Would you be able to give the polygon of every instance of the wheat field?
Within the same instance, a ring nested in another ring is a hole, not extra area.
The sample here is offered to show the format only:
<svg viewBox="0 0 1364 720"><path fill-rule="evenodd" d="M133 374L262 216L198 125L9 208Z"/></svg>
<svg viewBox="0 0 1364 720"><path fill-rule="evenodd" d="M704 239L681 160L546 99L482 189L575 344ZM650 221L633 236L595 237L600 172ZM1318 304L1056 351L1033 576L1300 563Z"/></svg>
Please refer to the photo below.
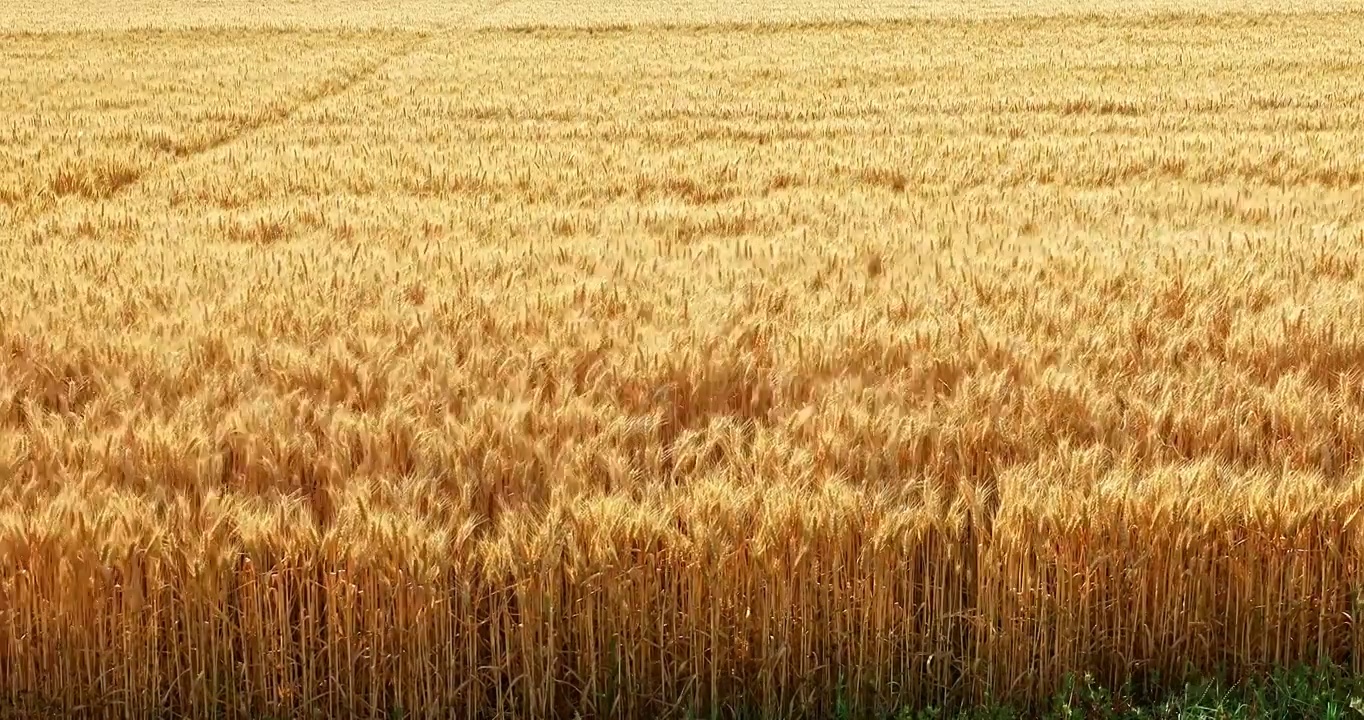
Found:
<svg viewBox="0 0 1364 720"><path fill-rule="evenodd" d="M23 0L0 7L0 717L517 717L876 716L899 708L1045 698L1073 672L1162 684L1217 670L1240 676L1306 660L1364 668L1364 527L1364 44L1364 9L1352 2L891 2L447 2Z"/></svg>

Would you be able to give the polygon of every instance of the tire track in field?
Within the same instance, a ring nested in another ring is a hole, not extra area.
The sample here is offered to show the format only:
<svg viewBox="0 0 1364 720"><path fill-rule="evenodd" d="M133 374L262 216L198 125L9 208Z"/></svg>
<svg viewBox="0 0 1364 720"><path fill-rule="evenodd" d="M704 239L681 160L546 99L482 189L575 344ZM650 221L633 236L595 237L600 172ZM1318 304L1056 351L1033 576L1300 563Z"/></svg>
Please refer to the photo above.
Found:
<svg viewBox="0 0 1364 720"><path fill-rule="evenodd" d="M265 113L264 117L249 122L191 152L179 156L185 161L238 141L258 132L286 124L296 116L331 99L342 96L351 89L373 78L386 66L401 62L439 40L467 30L470 23L512 2L512 0L495 0L487 5L464 14L446 31L431 36L421 35L371 63L362 63L343 71L340 77L330 78L284 107Z"/></svg>
<svg viewBox="0 0 1364 720"><path fill-rule="evenodd" d="M467 30L470 23L508 4L514 0L495 0L489 4L464 14L446 31L430 36L423 34L371 63L362 63L343 71L340 77L330 78L284 107L265 113L264 117L252 121L180 157L187 160L238 141L254 133L285 124L306 110L343 95L351 89L373 78L386 66L401 62L439 40Z"/></svg>
<svg viewBox="0 0 1364 720"><path fill-rule="evenodd" d="M294 117L312 107L344 94L352 88L374 77L384 66L409 56L424 40L410 42L374 61L344 68L339 76L327 78L317 85L279 107L270 108L257 117L232 129L228 132L184 153L177 153L178 156L187 160L233 143L257 132L288 123Z"/></svg>
<svg viewBox="0 0 1364 720"><path fill-rule="evenodd" d="M144 165L135 171L125 170L115 181L108 181L100 191L87 195L87 199L98 205L117 201L144 187L153 179L168 177L196 159L254 135L285 124L309 109L336 97L373 78L386 66L410 56L431 39L423 32L374 59L353 63L342 68L339 73L304 85L302 92L286 90L283 97L268 101L263 109L223 130L193 141L174 143L160 150ZM47 193L47 202L43 202L42 194L30 200L28 207L15 207L8 220L0 219L0 229L15 230L26 227L35 239L43 234L42 228L60 217L65 210L59 201L63 195L85 195L81 192ZM243 86L239 92L243 94L251 92L252 88Z"/></svg>
<svg viewBox="0 0 1364 720"><path fill-rule="evenodd" d="M286 124L296 116L316 106L343 95L353 88L373 78L385 67L406 60L424 48L440 40L468 30L468 24L513 1L511 0L496 0L483 7L468 12L455 21L448 30L431 35L422 34L372 62L358 64L344 70L338 77L329 78L282 107L272 109L222 135L192 148L189 152L177 153L178 164L239 141L253 134Z"/></svg>
<svg viewBox="0 0 1364 720"><path fill-rule="evenodd" d="M198 141L179 144L169 150L169 156L152 163L136 175L125 179L101 197L99 201L112 201L124 196L143 186L148 179L170 173L204 155L237 143L259 133L288 124L294 118L319 105L345 94L354 88L374 78L386 67L403 61L432 44L471 31L470 24L508 4L513 0L495 0L461 16L444 29L433 34L423 32L380 57L343 68L338 75L326 78L298 94L270 104L261 112L234 125L223 132ZM28 219L40 221L50 214L41 212ZM20 213L16 208L14 219L17 225Z"/></svg>
<svg viewBox="0 0 1364 720"><path fill-rule="evenodd" d="M301 94L273 103L260 113L232 127L225 132L211 137L203 141L175 148L171 160L154 165L132 182L117 189L110 199L126 193L142 185L147 177L171 171L206 154L241 141L251 136L286 124L302 113L329 100L343 95L348 91L374 77L386 66L410 56L428 40L423 37L408 42L374 60L358 63L345 68L338 75L326 78L312 87L306 87Z"/></svg>

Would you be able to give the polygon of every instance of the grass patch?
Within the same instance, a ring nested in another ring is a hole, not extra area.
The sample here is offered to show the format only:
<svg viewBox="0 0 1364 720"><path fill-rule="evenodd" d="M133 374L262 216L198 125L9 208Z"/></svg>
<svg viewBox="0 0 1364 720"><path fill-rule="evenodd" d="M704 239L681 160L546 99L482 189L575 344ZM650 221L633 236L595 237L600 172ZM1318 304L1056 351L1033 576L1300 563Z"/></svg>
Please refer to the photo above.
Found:
<svg viewBox="0 0 1364 720"><path fill-rule="evenodd" d="M1319 718L1325 720L1364 718L1364 677L1337 666L1303 667L1279 669L1267 676L1236 682L1209 680L1188 683L1177 691L1155 696L1146 695L1131 688L1106 688L1085 677L1072 678L1065 689L1044 706L1033 709L1003 706L980 708L955 713L932 709L902 712L897 720L1010 720L1025 718L1044 718L1048 720L1142 720L1171 719L1246 720L1268 718Z"/></svg>

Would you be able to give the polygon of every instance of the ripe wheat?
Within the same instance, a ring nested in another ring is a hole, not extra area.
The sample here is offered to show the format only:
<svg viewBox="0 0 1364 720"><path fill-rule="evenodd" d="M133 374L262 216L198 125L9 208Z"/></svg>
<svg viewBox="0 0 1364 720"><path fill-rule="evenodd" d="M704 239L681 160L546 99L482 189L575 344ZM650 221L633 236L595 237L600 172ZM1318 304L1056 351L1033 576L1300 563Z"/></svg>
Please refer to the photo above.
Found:
<svg viewBox="0 0 1364 720"><path fill-rule="evenodd" d="M97 29L97 12L64 33L1 16L0 211L0 716L388 716L666 716L756 709L782 716L997 698L1039 699L1079 670L1111 682L1221 669L1240 674L1303 660L1364 664L1360 613L1364 439L1364 255L1364 15L1327 4L1288 7L1265 1L1233 14L1224 3L1197 14L1025 5L840 17L824 6L694 8L681 27L619 28L668 20L655 6L401 6L387 28L360 5L336 18L290 6L273 16L188 14L165 20L174 31Z"/></svg>

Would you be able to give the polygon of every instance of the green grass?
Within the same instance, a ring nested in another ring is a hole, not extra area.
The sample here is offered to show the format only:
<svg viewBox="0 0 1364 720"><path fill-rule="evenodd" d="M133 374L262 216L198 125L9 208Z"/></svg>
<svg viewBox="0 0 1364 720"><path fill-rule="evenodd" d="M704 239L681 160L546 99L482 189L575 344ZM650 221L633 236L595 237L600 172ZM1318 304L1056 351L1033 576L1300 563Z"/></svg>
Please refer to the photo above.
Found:
<svg viewBox="0 0 1364 720"><path fill-rule="evenodd" d="M1007 707L984 708L952 714L933 710L905 711L898 720L1008 720L1027 718L1045 718L1049 720L1142 720L1165 719L1194 720L1244 720L1267 718L1291 720L1343 720L1349 718L1364 718L1364 678L1335 667L1301 668L1280 670L1267 677L1238 683L1208 681L1188 684L1179 691L1159 697L1144 697L1127 689L1102 688L1086 678L1076 678L1047 705L1029 712Z"/></svg>

